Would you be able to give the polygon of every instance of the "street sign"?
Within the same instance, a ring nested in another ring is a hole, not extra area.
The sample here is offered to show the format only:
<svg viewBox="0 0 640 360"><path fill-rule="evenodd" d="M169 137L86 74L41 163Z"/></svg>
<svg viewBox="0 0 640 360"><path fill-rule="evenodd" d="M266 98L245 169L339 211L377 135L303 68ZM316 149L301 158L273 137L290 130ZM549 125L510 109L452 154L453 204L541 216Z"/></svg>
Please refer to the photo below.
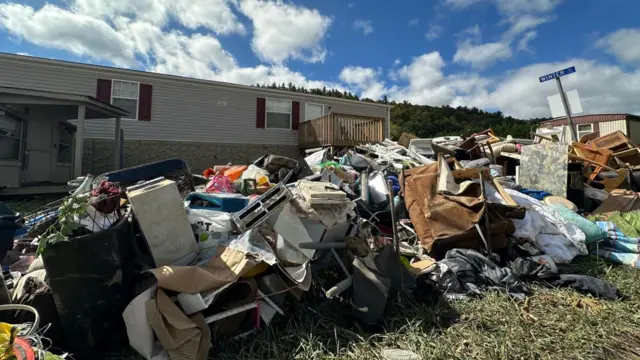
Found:
<svg viewBox="0 0 640 360"><path fill-rule="evenodd" d="M576 72L575 66L573 66L568 68L549 74L539 77L540 84L541 83L561 77L566 75L571 74Z"/></svg>

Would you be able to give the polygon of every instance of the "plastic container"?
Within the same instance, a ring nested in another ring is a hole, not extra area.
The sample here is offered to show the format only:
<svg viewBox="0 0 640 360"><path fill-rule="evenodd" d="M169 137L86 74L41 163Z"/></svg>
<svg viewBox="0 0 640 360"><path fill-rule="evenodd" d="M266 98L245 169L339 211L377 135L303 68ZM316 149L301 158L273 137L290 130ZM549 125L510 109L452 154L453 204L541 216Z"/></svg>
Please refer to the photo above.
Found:
<svg viewBox="0 0 640 360"><path fill-rule="evenodd" d="M190 193L185 200L185 202L190 209L202 209L226 212L230 213L240 211L248 205L248 199L240 194L226 194L222 193L218 194L202 193ZM209 204L205 206L194 205L193 203L199 200L205 201Z"/></svg>
<svg viewBox="0 0 640 360"><path fill-rule="evenodd" d="M134 297L134 253L133 244L135 240L131 223L125 217L110 228L99 232L48 245L42 256L62 328L63 344L55 346L73 353L76 358L91 358L96 359L102 357L112 349L126 344L126 328L123 320L122 313L127 305Z"/></svg>

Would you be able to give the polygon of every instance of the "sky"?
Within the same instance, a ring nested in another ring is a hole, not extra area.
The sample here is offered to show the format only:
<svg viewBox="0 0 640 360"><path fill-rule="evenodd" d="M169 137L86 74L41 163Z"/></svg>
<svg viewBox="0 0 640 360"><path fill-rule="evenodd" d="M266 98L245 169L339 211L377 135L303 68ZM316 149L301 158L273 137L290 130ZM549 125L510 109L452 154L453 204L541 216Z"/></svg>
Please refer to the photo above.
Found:
<svg viewBox="0 0 640 360"><path fill-rule="evenodd" d="M576 73L563 77L564 91L578 90L585 113L640 113L640 21L640 1L635 0L217 0L36 0L12 1L0 0L0 52L120 67L250 85L260 83L291 83L308 88L324 87L350 91L362 97L410 102L416 104L438 106L442 105L475 107L524 119L550 116L547 97L557 93L555 81L540 83L538 77L572 66L576 66Z"/></svg>

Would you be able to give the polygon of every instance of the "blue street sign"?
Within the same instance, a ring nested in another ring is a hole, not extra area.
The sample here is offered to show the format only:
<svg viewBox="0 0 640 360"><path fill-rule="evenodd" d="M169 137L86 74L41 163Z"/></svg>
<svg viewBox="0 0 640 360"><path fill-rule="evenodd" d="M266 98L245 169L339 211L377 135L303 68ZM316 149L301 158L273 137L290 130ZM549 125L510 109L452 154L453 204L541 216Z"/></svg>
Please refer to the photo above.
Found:
<svg viewBox="0 0 640 360"><path fill-rule="evenodd" d="M575 66L573 66L568 68L540 77L539 80L541 83L544 82L558 78L566 75L571 74L576 72Z"/></svg>

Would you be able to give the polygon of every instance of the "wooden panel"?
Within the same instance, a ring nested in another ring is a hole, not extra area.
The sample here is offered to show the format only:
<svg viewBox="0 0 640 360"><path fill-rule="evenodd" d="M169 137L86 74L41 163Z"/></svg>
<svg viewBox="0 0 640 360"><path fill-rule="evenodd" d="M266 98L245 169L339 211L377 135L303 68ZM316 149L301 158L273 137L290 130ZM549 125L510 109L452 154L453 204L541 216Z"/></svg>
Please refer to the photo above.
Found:
<svg viewBox="0 0 640 360"><path fill-rule="evenodd" d="M339 113L330 113L318 118L307 121L300 124L299 137L299 146L302 148L311 148L321 146L335 146L339 147L354 146L374 142L380 142L384 140L383 133L385 119L363 116Z"/></svg>
<svg viewBox="0 0 640 360"><path fill-rule="evenodd" d="M587 144L597 147L607 149L614 151L619 151L635 147L632 143L630 139L621 131L617 131L610 134L591 141Z"/></svg>
<svg viewBox="0 0 640 360"><path fill-rule="evenodd" d="M593 147L591 146L574 142L573 145L574 150L578 156L603 164L608 164L609 160L614 152L606 149Z"/></svg>

